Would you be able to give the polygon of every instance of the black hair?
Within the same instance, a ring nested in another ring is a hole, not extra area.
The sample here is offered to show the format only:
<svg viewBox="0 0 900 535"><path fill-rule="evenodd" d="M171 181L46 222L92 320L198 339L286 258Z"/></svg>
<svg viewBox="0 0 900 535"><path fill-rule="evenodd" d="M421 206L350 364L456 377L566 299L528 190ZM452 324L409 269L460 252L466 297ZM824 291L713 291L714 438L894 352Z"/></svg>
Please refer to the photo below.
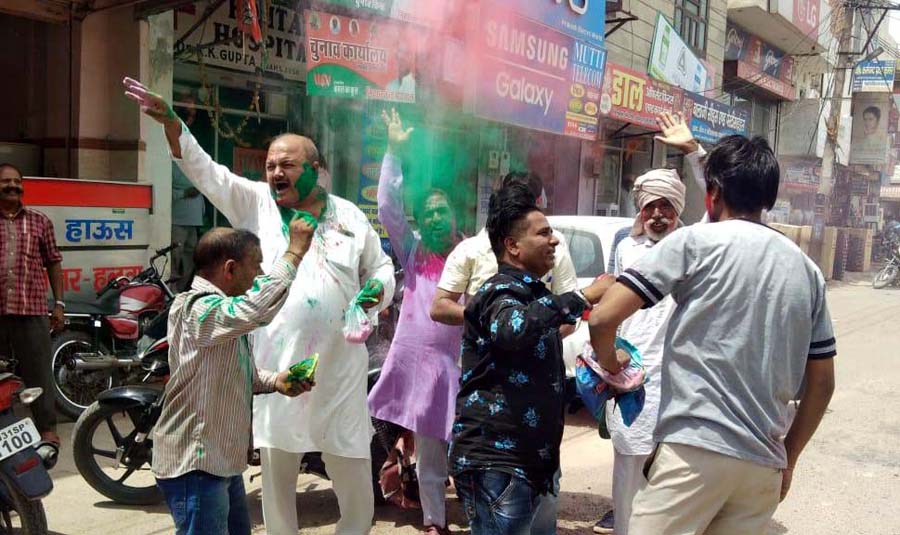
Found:
<svg viewBox="0 0 900 535"><path fill-rule="evenodd" d="M780 180L780 168L774 153L766 140L762 137L756 136L751 139L740 135L731 135L723 138L715 145L706 157L704 167L707 191L711 191L713 187L718 187L726 205L737 214L751 214L763 209L770 210L776 202Z"/></svg>
<svg viewBox="0 0 900 535"><path fill-rule="evenodd" d="M499 261L505 249L504 242L505 238L521 234L525 220L530 213L540 210L535 203L534 197L528 187L522 184L511 184L492 194L489 204L489 208L486 225L492 249Z"/></svg>
<svg viewBox="0 0 900 535"><path fill-rule="evenodd" d="M11 169L15 171L19 176L19 177L23 177L23 173L22 172L18 167L13 164L4 162L6 163L0 163L0 172L4 169Z"/></svg>
<svg viewBox="0 0 900 535"><path fill-rule="evenodd" d="M260 239L250 231L238 229L231 229L219 227L210 230L200 239L196 246L193 257L196 271L199 275L207 274L212 270L229 260L241 261L251 248L260 246Z"/></svg>
<svg viewBox="0 0 900 535"><path fill-rule="evenodd" d="M873 115L880 121L881 117L881 110L879 107L875 106L868 106L863 112L863 116L867 113L869 113Z"/></svg>
<svg viewBox="0 0 900 535"><path fill-rule="evenodd" d="M502 189L514 184L520 184L525 186L531 192L535 199L540 198L543 192L543 184L542 180L539 176L532 172L512 171L504 177L501 184Z"/></svg>

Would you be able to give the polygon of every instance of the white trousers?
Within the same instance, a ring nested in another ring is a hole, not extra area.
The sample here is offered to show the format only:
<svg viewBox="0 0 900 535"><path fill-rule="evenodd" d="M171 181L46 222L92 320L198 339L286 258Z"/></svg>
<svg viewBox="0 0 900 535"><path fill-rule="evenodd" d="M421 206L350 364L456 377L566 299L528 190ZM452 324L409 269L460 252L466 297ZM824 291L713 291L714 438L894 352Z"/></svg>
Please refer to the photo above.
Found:
<svg viewBox="0 0 900 535"><path fill-rule="evenodd" d="M649 455L625 455L615 451L614 456L613 479L612 491L613 495L615 521L614 526L615 535L628 535L628 526L632 511L633 501L644 480L643 467Z"/></svg>
<svg viewBox="0 0 900 535"><path fill-rule="evenodd" d="M368 535L371 529L374 515L374 500L371 470L371 460L341 457L323 453L322 457L337 498L341 517L335 528L335 535ZM299 527L296 500L297 480L302 454L270 448L261 448L262 486L262 504L266 533L270 535L297 535Z"/></svg>
<svg viewBox="0 0 900 535"><path fill-rule="evenodd" d="M448 454L448 443L442 440L422 435L416 434L415 439L417 463L416 467L419 484L420 501L422 509L424 526L430 526L447 527L445 501L448 472L447 460Z"/></svg>

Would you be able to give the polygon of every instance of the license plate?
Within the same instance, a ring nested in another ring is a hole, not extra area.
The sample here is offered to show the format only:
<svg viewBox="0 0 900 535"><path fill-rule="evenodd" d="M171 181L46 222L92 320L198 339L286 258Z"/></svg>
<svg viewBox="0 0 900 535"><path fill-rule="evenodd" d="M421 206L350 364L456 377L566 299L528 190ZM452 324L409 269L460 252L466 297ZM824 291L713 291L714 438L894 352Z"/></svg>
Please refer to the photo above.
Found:
<svg viewBox="0 0 900 535"><path fill-rule="evenodd" d="M40 435L31 418L25 418L17 422L0 430L0 460L5 459L20 451L29 447L36 446L40 441Z"/></svg>

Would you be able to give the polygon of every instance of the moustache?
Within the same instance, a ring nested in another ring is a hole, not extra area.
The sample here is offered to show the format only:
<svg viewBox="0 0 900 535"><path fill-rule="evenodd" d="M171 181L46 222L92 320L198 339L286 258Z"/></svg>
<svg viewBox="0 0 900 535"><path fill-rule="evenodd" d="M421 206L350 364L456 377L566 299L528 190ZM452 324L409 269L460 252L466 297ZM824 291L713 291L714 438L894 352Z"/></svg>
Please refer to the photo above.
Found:
<svg viewBox="0 0 900 535"><path fill-rule="evenodd" d="M19 194L23 193L23 189L19 188L11 187L6 187L8 188L3 188L2 191L4 194L15 193L19 193Z"/></svg>
<svg viewBox="0 0 900 535"><path fill-rule="evenodd" d="M647 222L654 224L661 224L670 225L673 221L669 218L662 216L664 217L658 217L652 218Z"/></svg>

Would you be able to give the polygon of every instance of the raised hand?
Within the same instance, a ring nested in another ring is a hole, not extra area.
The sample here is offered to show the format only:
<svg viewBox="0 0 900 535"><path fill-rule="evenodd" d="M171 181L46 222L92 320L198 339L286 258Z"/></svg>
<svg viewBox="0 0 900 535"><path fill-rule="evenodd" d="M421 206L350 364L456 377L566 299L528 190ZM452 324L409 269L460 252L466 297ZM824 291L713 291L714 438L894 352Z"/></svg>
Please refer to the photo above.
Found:
<svg viewBox="0 0 900 535"><path fill-rule="evenodd" d="M654 136L656 140L680 150L685 154L689 154L699 149L699 144L694 137L680 112L675 114L665 112L657 115L656 121L663 135Z"/></svg>
<svg viewBox="0 0 900 535"><path fill-rule="evenodd" d="M159 95L151 91L140 82L129 77L123 79L123 85L125 89L125 96L137 102L141 106L141 111L161 124L166 125L178 121L178 118L171 106Z"/></svg>
<svg viewBox="0 0 900 535"><path fill-rule="evenodd" d="M411 127L404 129L401 117L393 107L389 115L384 109L382 112L382 118L388 129L388 151L394 152L407 142L414 129Z"/></svg>

